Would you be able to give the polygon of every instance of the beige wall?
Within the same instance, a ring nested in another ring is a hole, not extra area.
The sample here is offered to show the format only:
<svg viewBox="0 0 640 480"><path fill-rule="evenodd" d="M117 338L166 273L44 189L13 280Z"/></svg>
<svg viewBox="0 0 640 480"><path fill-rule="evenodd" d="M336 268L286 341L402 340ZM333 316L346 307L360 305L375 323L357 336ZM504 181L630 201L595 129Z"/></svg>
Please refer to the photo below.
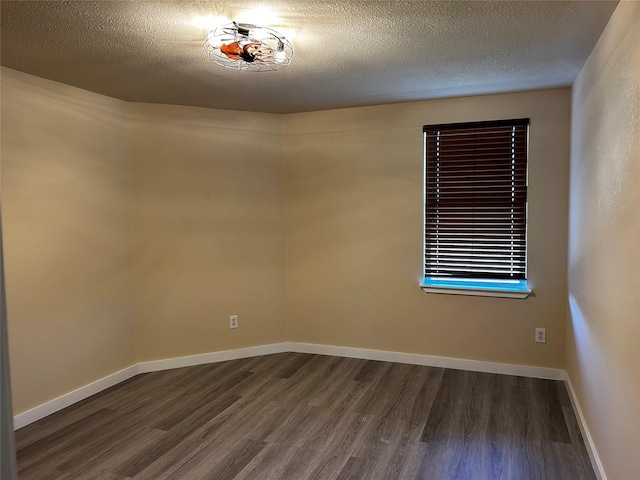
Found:
<svg viewBox="0 0 640 480"><path fill-rule="evenodd" d="M433 101L282 116L144 104L128 104L9 70L3 70L2 145L9 321L16 414L136 362L281 342L288 340L562 368L565 330L568 149L570 98L568 89ZM531 116L530 177L530 279L536 295L524 300L424 294L417 286L421 274L422 200L422 124L433 123ZM547 327L548 343L542 346L533 342L534 327ZM228 329L228 315L239 314L240 329Z"/></svg>
<svg viewBox="0 0 640 480"><path fill-rule="evenodd" d="M569 270L569 307L566 363L568 372L609 480L640 479L640 196L640 2L621 2L573 87Z"/></svg>
<svg viewBox="0 0 640 480"><path fill-rule="evenodd" d="M128 103L2 68L2 193L14 413L20 413L140 361L203 353L283 341L285 337L283 311L283 214L279 116ZM228 328L228 315L239 314L240 329Z"/></svg>
<svg viewBox="0 0 640 480"><path fill-rule="evenodd" d="M563 367L565 337L566 259L570 111L569 89L439 100L423 102L296 114L283 118L283 142L286 165L287 234L286 239L286 298L288 337L293 341L346 346L558 368ZM525 300L428 294L418 288L422 266L423 151L422 126L426 124L512 118L531 117L529 164L529 278L535 295ZM546 327L548 344L534 344L534 327Z"/></svg>
<svg viewBox="0 0 640 480"><path fill-rule="evenodd" d="M142 104L130 104L130 133L133 157L134 281L136 305L136 357L138 361L167 358L284 341L283 294L283 217L279 119L276 115ZM230 331L228 316L239 314L239 329Z"/></svg>
<svg viewBox="0 0 640 480"><path fill-rule="evenodd" d="M3 68L1 72L1 120L2 198L6 285L14 412L22 412L130 365L133 359L130 259L129 185L130 181L128 148L126 141L123 102Z"/></svg>

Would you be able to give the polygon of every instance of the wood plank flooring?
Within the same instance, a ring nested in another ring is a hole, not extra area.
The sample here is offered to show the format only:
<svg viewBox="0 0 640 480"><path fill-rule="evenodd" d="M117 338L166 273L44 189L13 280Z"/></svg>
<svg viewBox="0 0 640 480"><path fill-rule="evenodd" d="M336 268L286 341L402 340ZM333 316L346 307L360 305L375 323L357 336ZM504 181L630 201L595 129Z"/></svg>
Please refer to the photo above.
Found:
<svg viewBox="0 0 640 480"><path fill-rule="evenodd" d="M16 432L19 480L273 480L332 479L336 480L455 479L500 480L595 479L563 382L326 356L285 353L139 375Z"/></svg>

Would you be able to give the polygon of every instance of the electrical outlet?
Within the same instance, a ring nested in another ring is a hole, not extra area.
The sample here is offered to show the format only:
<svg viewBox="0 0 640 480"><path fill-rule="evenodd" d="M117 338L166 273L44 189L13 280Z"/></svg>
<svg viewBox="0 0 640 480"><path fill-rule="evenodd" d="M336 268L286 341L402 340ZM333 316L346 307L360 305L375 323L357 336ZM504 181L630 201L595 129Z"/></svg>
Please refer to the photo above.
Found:
<svg viewBox="0 0 640 480"><path fill-rule="evenodd" d="M546 329L544 328L536 328L535 331L535 342L538 343L546 343Z"/></svg>
<svg viewBox="0 0 640 480"><path fill-rule="evenodd" d="M229 318L229 328L233 329L238 328L238 315L231 315Z"/></svg>

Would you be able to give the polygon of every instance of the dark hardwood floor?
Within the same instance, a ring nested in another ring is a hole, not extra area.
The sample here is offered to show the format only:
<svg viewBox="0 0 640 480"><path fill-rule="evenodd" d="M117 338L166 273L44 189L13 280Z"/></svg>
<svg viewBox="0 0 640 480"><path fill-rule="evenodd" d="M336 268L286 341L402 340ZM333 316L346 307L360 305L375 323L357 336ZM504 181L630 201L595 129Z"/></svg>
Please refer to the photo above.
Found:
<svg viewBox="0 0 640 480"><path fill-rule="evenodd" d="M139 375L16 432L19 480L73 480L174 479L179 480L360 479L483 479L490 480L595 479L563 382L326 356L286 353Z"/></svg>

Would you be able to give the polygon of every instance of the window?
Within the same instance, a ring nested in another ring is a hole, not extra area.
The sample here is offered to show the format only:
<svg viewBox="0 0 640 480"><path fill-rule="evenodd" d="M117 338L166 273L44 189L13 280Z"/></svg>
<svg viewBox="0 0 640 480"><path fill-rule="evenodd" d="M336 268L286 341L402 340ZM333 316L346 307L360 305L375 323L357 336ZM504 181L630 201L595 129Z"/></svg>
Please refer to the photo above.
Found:
<svg viewBox="0 0 640 480"><path fill-rule="evenodd" d="M425 156L424 279L421 285L426 292L453 293L502 296L525 298L530 293L527 283L527 153L529 119L508 120L424 126Z"/></svg>

